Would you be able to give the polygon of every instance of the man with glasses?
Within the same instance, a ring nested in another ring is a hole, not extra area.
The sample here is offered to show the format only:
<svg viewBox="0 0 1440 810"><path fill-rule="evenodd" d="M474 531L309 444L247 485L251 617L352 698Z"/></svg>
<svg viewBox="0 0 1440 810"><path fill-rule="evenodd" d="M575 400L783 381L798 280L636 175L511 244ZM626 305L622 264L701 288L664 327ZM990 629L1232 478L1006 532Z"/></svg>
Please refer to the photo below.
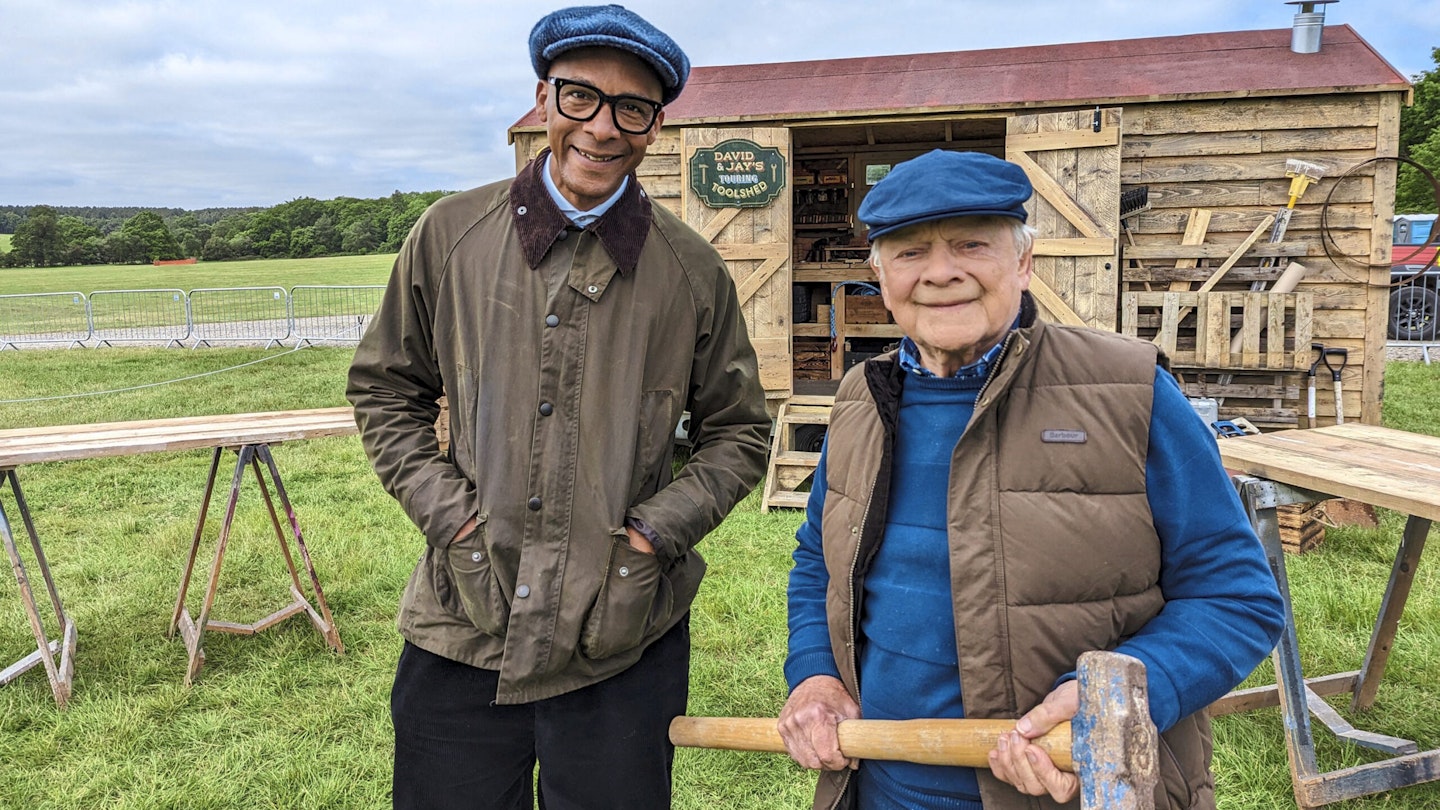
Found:
<svg viewBox="0 0 1440 810"><path fill-rule="evenodd" d="M426 212L403 245L384 299L356 353L347 386L367 452L382 482L426 537L426 548L402 598L399 627L405 640L390 700L396 736L393 802L397 808L531 808L536 766L542 808L665 808L670 802L669 721L686 710L689 658L688 612L705 567L694 547L762 477L770 423L734 285L714 247L647 195L634 174L689 75L688 59L671 39L635 14L614 5L562 9L540 20L530 35L537 113L547 130L548 146L513 179L443 198ZM671 469L675 425L688 408L693 453L678 473ZM451 447L440 454L433 426L440 394L448 394Z"/></svg>

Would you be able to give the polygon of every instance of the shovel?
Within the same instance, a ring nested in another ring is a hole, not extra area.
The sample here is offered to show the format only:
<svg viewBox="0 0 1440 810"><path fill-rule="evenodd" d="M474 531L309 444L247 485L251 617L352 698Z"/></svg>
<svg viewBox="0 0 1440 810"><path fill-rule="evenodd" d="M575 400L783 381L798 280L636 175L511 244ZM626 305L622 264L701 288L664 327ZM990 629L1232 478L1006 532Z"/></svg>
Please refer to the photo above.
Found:
<svg viewBox="0 0 1440 810"><path fill-rule="evenodd" d="M1341 374L1348 360L1348 349L1336 347L1329 347L1324 349L1321 356L1325 366L1331 373L1334 389L1336 424L1344 424L1343 395L1343 390ZM1330 360L1332 356L1338 357L1338 366L1332 365Z"/></svg>

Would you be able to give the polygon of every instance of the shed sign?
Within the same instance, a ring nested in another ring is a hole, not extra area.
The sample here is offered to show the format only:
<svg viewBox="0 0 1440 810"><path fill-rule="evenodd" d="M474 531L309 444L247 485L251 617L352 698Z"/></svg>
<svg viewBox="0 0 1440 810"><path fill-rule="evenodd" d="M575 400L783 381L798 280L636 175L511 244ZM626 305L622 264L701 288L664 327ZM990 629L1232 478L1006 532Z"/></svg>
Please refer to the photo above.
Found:
<svg viewBox="0 0 1440 810"><path fill-rule="evenodd" d="M730 139L711 147L697 149L689 161L690 185L704 204L713 208L743 208L768 206L785 187L786 169L785 159L780 150L741 139Z"/></svg>

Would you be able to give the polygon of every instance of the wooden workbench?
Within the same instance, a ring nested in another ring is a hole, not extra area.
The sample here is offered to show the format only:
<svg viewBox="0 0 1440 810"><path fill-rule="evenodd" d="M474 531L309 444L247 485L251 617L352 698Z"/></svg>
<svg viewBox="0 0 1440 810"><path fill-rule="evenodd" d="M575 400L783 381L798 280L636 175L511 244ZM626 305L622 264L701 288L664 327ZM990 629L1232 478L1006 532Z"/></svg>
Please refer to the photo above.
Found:
<svg viewBox="0 0 1440 810"><path fill-rule="evenodd" d="M212 449L212 458L201 507L168 633L181 632L186 642L189 662L185 682L190 683L204 662L203 635L206 629L250 635L298 613L305 613L335 651L344 651L269 446L293 440L355 434L357 430L350 407L325 409L241 414L0 430L0 489L9 484L60 630L58 638L49 639L4 508L0 503L0 535L16 576L37 646L36 651L0 671L0 686L43 663L58 705L64 706L71 693L76 628L63 608L19 481L18 468L28 464L138 455L152 452ZM249 626L208 620L244 474L248 466L254 473L291 576L293 602ZM192 620L184 604L217 477L221 455L228 448L238 453L229 498L199 619ZM308 575L314 599L305 597L297 568L260 465L264 464Z"/></svg>
<svg viewBox="0 0 1440 810"><path fill-rule="evenodd" d="M1352 711L1363 711L1373 704L1431 523L1440 517L1440 438L1354 423L1219 440L1220 453L1227 469L1237 472L1235 482L1279 583L1286 610L1286 627L1274 653L1277 685L1234 694L1217 704L1217 713L1274 704L1266 698L1276 698L1283 713L1287 747L1297 805L1307 808L1440 779L1440 749L1420 752L1415 742L1355 729L1322 699L1324 695L1350 693ZM1409 515L1361 669L1307 680L1302 674L1296 630L1276 515L1276 506L1321 500L1341 496ZM1338 771L1321 772L1316 765L1311 714L1343 740L1390 754L1390 758Z"/></svg>

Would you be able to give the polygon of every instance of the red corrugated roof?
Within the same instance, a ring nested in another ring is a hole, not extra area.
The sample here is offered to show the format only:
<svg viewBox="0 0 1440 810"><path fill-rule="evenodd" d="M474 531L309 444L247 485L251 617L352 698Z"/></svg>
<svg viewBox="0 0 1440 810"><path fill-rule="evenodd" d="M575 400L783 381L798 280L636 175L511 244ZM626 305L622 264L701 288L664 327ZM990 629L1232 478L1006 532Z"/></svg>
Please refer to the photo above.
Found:
<svg viewBox="0 0 1440 810"><path fill-rule="evenodd" d="M691 119L768 119L892 110L1003 108L1065 105L1079 102L1160 100L1181 97L1227 97L1316 93L1336 88L1405 90L1409 82L1348 25L1325 27L1321 50L1313 55L1290 52L1291 29L1230 32L987 50L695 68L682 95L666 109L667 125ZM540 125L532 110L515 123L516 128Z"/></svg>

